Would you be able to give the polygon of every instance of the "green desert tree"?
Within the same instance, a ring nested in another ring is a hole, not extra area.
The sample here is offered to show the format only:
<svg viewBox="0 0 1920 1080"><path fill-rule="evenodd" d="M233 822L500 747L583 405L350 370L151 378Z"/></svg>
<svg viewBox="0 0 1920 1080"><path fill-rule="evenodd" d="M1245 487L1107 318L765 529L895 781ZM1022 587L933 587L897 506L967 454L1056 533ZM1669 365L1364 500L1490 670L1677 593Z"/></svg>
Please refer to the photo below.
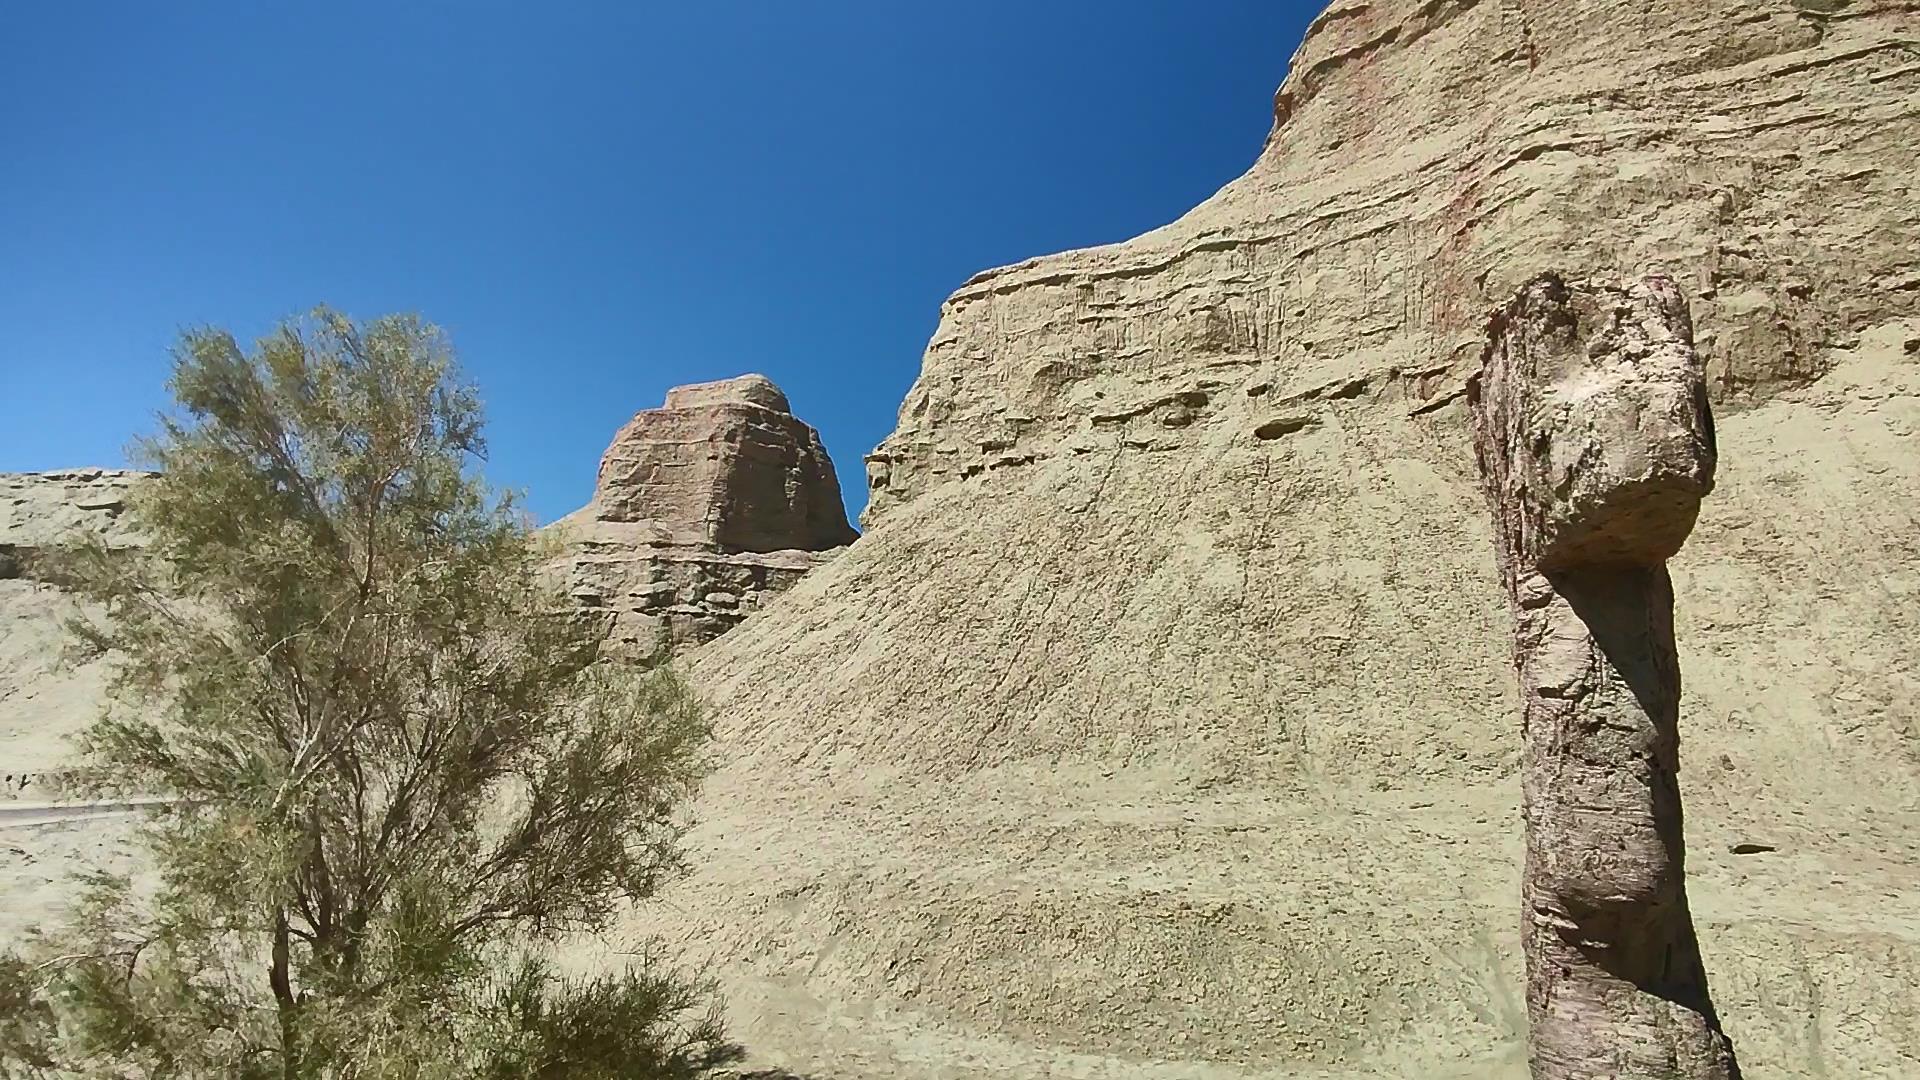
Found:
<svg viewBox="0 0 1920 1080"><path fill-rule="evenodd" d="M480 404L439 331L409 316L360 324L324 309L283 325L249 353L224 331L186 333L169 383L177 406L142 448L159 471L129 505L146 545L132 553L82 545L45 570L104 614L75 625L85 644L115 660L112 704L83 736L76 786L96 796L130 792L171 797L145 829L152 879L92 878L68 925L29 955L0 958L0 1058L14 1074L155 1077L695 1077L736 1058L700 985L640 958L611 973L566 976L552 958L564 939L606 931L622 905L648 896L681 865L682 805L703 774L708 730L691 696L667 671L642 672L596 661L594 629L574 616L540 571L550 553L509 499L493 494L476 472L483 452Z"/></svg>

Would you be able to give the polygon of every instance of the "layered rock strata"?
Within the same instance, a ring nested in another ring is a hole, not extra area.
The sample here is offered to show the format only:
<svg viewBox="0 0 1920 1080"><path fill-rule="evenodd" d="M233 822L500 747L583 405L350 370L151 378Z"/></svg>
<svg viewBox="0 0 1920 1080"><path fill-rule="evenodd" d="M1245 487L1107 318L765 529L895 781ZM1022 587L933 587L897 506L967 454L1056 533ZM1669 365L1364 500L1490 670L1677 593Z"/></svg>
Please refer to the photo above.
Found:
<svg viewBox="0 0 1920 1080"><path fill-rule="evenodd" d="M1513 647L1522 705L1522 810L1527 835L1521 935L1526 956L1530 1059L1535 1080L1734 1080L1739 1073L1711 1002L1686 893L1678 727L1680 672L1673 632L1673 591L1666 565L1692 530L1717 466L1713 426L1684 297L1669 278L1651 278L1625 288L1546 277L1530 282L1494 319L1480 370L1467 385L1475 448L1493 519L1498 562L1514 619Z"/></svg>
<svg viewBox="0 0 1920 1080"><path fill-rule="evenodd" d="M583 609L606 620L610 645L621 654L647 659L719 636L856 536L847 522L833 466L814 429L792 416L785 394L761 375L673 388L662 408L643 410L621 429L603 456L593 500L553 526L567 547L560 565L568 592Z"/></svg>
<svg viewBox="0 0 1920 1080"><path fill-rule="evenodd" d="M139 542L122 516L130 493L150 472L87 468L28 473L0 473L0 579L27 576L31 554L70 539L76 533L96 533L113 546L129 546Z"/></svg>
<svg viewBox="0 0 1920 1080"><path fill-rule="evenodd" d="M1606 278L1664 269L1692 306L1725 466L1672 573L1686 682L1689 897L1715 1002L1750 1077L1920 1076L1920 668L1911 645L1920 627L1920 214L1911 165L1920 137L1920 6L1912 2L1341 0L1313 23L1280 90L1271 137L1248 172L1179 220L1123 244L1050 256L977 275L947 301L895 430L872 457L867 534L689 664L724 734L726 765L702 798L693 865L651 924L727 981L736 1030L772 1064L833 1077L1524 1077L1525 976L1512 896L1523 865L1510 625L1462 403L1490 310L1547 268Z"/></svg>

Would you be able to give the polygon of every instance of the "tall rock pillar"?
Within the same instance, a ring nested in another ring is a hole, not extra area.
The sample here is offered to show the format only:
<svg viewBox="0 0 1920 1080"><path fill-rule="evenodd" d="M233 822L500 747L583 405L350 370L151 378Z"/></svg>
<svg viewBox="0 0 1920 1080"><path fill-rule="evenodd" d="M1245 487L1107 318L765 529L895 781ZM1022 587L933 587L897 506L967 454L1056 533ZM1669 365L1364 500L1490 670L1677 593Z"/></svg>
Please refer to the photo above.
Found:
<svg viewBox="0 0 1920 1080"><path fill-rule="evenodd" d="M1712 1006L1685 892L1677 723L1680 688L1667 560L1681 548L1713 483L1717 448L1685 300L1671 281L1654 276L1625 287L1569 281L1548 274L1527 283L1492 321L1482 365L1469 387L1477 459L1492 511L1500 568L1510 596L1525 745L1523 773L1526 858L1523 887L1531 1065L1536 1080L1734 1080L1739 1070Z"/></svg>

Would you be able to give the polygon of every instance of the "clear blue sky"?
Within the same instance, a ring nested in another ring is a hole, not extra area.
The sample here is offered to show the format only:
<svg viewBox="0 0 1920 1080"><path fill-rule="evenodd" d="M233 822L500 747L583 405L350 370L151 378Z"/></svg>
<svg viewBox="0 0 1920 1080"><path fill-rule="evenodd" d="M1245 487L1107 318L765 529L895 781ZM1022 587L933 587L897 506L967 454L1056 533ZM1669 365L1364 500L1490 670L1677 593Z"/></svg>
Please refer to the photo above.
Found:
<svg viewBox="0 0 1920 1080"><path fill-rule="evenodd" d="M634 410L658 404L669 385L760 370L774 379L826 438L853 513L864 505L862 456L889 431L945 296L975 271L1044 253L1123 239L1171 220L1247 167L1268 131L1271 97L1316 1L1047 0L610 3L240 3L59 0L10 6L0 41L0 471L121 463L126 442L163 404L169 346L182 326L218 324L251 341L281 316L325 302L358 317L411 309L446 327L488 405L492 481L523 490L543 522L583 504L607 439Z"/></svg>

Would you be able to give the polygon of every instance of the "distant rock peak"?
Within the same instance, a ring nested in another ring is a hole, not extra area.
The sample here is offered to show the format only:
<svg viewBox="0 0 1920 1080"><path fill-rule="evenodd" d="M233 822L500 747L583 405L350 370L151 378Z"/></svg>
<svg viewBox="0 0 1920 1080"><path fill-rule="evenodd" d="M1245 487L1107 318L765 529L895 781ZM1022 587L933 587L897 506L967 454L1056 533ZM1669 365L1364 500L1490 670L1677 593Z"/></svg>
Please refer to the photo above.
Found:
<svg viewBox="0 0 1920 1080"><path fill-rule="evenodd" d="M815 430L792 416L785 394L763 375L747 375L727 380L676 387L668 392L664 407L639 411L617 434L602 458L593 502L581 513L598 521L653 523L671 543L706 545L725 552L819 551L849 544L857 535L847 523L834 468Z"/></svg>
<svg viewBox="0 0 1920 1080"><path fill-rule="evenodd" d="M671 388L662 407L640 411L618 432L602 458L593 501L558 524L568 545L562 568L569 593L581 608L607 618L609 644L622 653L650 656L674 647L708 641L734 626L770 597L790 587L829 552L857 538L846 518L836 473L815 429L794 417L784 392L761 374Z"/></svg>

